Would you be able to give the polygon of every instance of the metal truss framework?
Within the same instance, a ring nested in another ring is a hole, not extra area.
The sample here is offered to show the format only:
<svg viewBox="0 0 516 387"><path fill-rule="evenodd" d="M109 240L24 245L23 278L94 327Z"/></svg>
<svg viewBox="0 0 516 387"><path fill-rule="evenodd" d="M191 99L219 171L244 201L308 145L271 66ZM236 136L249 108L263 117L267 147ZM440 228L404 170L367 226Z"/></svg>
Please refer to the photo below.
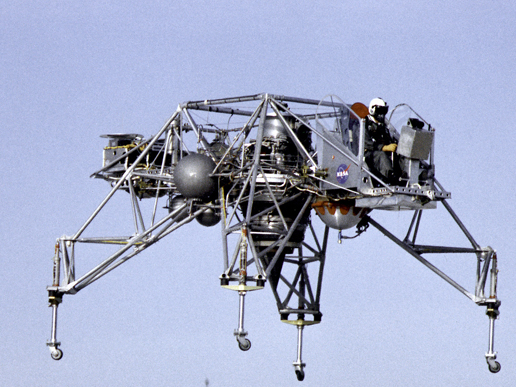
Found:
<svg viewBox="0 0 516 387"><path fill-rule="evenodd" d="M344 112L358 119L348 105L333 99L323 101L264 94L232 98L182 103L157 134L148 139L135 135L109 135L115 142L105 149L104 167L91 175L111 182L112 189L87 220L74 235L58 238L55 248L52 285L48 287L52 318L51 340L47 343L54 360L63 356L57 336L57 311L64 294L75 294L179 228L194 220L208 227L220 221L223 250L223 271L219 278L223 287L236 291L239 296L239 322L234 334L241 350L249 350L251 345L244 327L244 305L247 292L262 289L269 281L282 321L296 326L298 330L297 358L293 363L298 380L303 380L305 364L302 360L303 327L321 322L320 299L329 230L327 224L319 235L312 221L311 211L316 199L329 197L339 203L343 200L375 200L374 208L382 209L383 199L389 203L384 209L392 209L407 198L420 204L412 208L414 215L404 239L399 239L368 215L364 215L357 226L357 236L371 225L475 303L486 307L490 322L488 351L486 357L490 370L497 373L500 368L494 349L494 324L500 304L496 294L497 272L496 252L492 249L480 247L448 204L449 195L434 178L430 188L389 186L371 172L363 161L363 144L356 155L336 143L329 133L317 126L325 119L334 120ZM429 201L441 202L471 244L469 248L421 245L416 244L423 210ZM215 165L208 178L216 179L218 189L215 197L209 199L186 197L179 191L173 174L179 162L195 151L210 158ZM131 236L82 236L118 190L126 191L130 195L134 232ZM422 254L473 253L477 259L476 286L473 292L468 291L427 260ZM337 154L359 169L360 184L353 187L331 187L317 147L312 147L312 139L329 147ZM76 247L79 243L118 246L117 250L84 274L76 273ZM150 213L145 215L140 202L145 198L155 201ZM168 213L160 218L158 202L167 200ZM279 129L281 136L271 135L270 120L275 120L274 130ZM489 296L484 294L488 278L490 283ZM362 139L364 128L362 119L359 132Z"/></svg>

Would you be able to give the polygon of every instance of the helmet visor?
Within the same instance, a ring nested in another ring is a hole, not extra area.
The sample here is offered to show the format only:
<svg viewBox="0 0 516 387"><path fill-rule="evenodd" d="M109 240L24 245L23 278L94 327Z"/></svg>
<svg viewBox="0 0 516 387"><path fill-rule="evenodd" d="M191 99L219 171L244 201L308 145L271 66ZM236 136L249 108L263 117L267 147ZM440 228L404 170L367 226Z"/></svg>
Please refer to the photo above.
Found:
<svg viewBox="0 0 516 387"><path fill-rule="evenodd" d="M380 106L376 105L374 108L374 115L386 115L388 111L388 106Z"/></svg>

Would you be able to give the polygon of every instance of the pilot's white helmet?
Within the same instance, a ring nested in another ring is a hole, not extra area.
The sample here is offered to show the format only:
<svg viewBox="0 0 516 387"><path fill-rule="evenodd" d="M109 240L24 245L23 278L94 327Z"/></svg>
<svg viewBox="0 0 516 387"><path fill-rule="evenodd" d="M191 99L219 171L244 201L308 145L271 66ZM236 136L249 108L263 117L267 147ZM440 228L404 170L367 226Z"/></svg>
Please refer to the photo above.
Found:
<svg viewBox="0 0 516 387"><path fill-rule="evenodd" d="M375 116L379 114L381 114L385 115L388 111L388 106L384 100L380 98L375 98L373 99L372 99L369 105L369 114L373 116Z"/></svg>

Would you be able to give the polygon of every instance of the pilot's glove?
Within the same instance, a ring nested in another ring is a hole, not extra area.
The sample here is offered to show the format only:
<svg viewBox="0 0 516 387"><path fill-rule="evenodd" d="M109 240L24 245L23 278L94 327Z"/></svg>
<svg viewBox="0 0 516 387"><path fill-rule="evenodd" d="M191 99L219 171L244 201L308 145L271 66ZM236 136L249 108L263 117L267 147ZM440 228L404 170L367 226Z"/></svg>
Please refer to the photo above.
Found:
<svg viewBox="0 0 516 387"><path fill-rule="evenodd" d="M385 144L382 148L382 151L389 152L395 152L397 148L397 144L393 143L392 144L386 145Z"/></svg>

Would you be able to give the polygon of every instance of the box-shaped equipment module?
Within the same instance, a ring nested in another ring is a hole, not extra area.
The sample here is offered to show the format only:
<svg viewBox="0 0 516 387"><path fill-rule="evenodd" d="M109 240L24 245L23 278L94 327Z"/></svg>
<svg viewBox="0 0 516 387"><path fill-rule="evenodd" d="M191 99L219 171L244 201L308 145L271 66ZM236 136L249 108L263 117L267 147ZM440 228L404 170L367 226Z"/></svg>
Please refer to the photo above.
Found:
<svg viewBox="0 0 516 387"><path fill-rule="evenodd" d="M432 131L411 128L407 126L402 126L399 142L397 149L397 153L403 156L413 159L425 160L428 159L433 143L434 132Z"/></svg>

